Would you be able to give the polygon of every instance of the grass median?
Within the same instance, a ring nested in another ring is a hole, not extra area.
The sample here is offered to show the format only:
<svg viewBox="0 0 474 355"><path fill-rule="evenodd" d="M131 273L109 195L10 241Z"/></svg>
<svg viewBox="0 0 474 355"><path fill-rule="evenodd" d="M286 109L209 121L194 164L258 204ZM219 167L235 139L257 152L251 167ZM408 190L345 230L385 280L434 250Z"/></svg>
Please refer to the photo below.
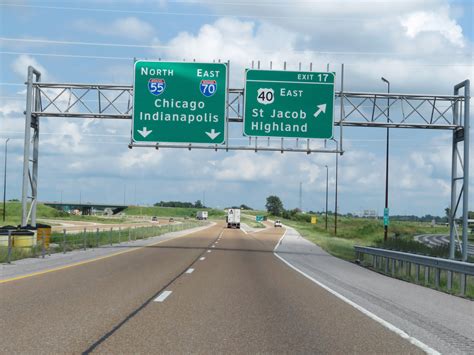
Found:
<svg viewBox="0 0 474 355"><path fill-rule="evenodd" d="M252 228L265 228L265 225L263 224L264 223L258 222L256 220L249 217L243 216L241 216L241 223L245 223L247 225Z"/></svg>
<svg viewBox="0 0 474 355"><path fill-rule="evenodd" d="M49 247L43 247L41 240L33 247L12 247L9 261L13 261L25 258L39 257L45 254L49 254L65 252L76 250L109 246L124 242L139 240L162 235L166 233L180 231L208 224L206 222L194 221L184 221L186 222L159 226L124 228L102 231L90 231L75 233L52 233ZM0 262L4 263L8 261L8 246L0 246Z"/></svg>

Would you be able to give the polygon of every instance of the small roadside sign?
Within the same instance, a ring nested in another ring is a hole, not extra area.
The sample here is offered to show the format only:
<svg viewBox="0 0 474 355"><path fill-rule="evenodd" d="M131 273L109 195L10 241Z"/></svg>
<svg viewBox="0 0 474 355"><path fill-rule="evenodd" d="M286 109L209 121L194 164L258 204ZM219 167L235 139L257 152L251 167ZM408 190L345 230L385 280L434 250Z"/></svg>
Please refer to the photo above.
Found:
<svg viewBox="0 0 474 355"><path fill-rule="evenodd" d="M316 216L312 216L311 219L311 224L317 224L317 217Z"/></svg>
<svg viewBox="0 0 474 355"><path fill-rule="evenodd" d="M384 226L388 226L389 224L389 208L384 208Z"/></svg>

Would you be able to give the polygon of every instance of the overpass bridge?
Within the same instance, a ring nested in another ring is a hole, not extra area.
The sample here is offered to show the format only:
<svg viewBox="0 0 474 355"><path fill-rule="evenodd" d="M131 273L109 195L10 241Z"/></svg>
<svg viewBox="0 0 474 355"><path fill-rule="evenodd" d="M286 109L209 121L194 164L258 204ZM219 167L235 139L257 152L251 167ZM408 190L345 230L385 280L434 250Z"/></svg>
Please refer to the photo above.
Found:
<svg viewBox="0 0 474 355"><path fill-rule="evenodd" d="M111 210L112 214L116 214L124 210L128 207L127 205L109 204L94 203L76 202L43 202L44 205L54 208L58 210L70 213L74 211L80 211L82 215L90 215L96 212L106 212L106 210Z"/></svg>

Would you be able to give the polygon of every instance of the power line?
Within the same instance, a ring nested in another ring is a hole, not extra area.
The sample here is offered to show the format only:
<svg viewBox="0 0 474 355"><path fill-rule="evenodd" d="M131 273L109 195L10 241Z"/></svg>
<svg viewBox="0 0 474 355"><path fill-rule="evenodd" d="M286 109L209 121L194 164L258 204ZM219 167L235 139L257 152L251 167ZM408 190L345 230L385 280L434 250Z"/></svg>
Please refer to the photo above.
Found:
<svg viewBox="0 0 474 355"><path fill-rule="evenodd" d="M0 37L0 40L9 41L19 42L40 43L54 44L69 45L77 45L92 46L115 47L138 48L173 48L172 46L154 45L141 45L131 44L115 43L93 42L69 41L64 41L44 39L22 38L18 38Z"/></svg>
<svg viewBox="0 0 474 355"><path fill-rule="evenodd" d="M33 43L43 43L50 44L94 46L115 47L138 48L165 49L170 49L175 48L178 46L160 45L143 45L116 43L94 42L69 41L44 39L24 38L0 37L0 41L24 42ZM402 56L406 56L406 54L393 52L355 52L333 51L320 51L305 49L307 50L298 50L292 49L291 52L296 53L309 54L307 53L333 55L379 55ZM262 53L273 54L275 51L267 50L263 50ZM102 59L102 57L90 56L83 56L85 57L98 58ZM445 56L452 58L455 54L448 54ZM460 56L468 56L468 54L457 54ZM124 57L115 57L122 59L131 59ZM15 53L17 52L5 52L5 54Z"/></svg>
<svg viewBox="0 0 474 355"><path fill-rule="evenodd" d="M25 55L44 56L53 57L70 58L93 59L117 60L125 60L130 61L135 59L132 57L124 57L106 56L102 56L80 55L67 54L45 53L22 52L20 52L4 51L0 51L0 54L11 55Z"/></svg>
<svg viewBox="0 0 474 355"><path fill-rule="evenodd" d="M92 59L109 60L132 61L140 58L134 57L103 56L83 55L66 54L48 53L26 52L0 51L0 54L7 55L25 55L36 56L66 58ZM425 64L404 64L404 66L409 67L466 67L470 67L474 66L474 64L470 63L459 63L447 64L443 63ZM356 66L364 65L360 63L355 62L349 63L346 62L347 65Z"/></svg>
<svg viewBox="0 0 474 355"><path fill-rule="evenodd" d="M73 7L38 5L16 4L0 3L0 6L11 7L31 8L53 10L64 10L77 11L121 13L128 14L155 15L189 16L210 17L234 17L258 19L260 18L271 19L294 19L299 21L302 20L313 20L317 19L327 21L345 21L359 22L365 20L362 18L332 18L325 16L277 16L255 15L240 15L228 14L206 13L184 12L154 11L132 10L108 9L98 8Z"/></svg>

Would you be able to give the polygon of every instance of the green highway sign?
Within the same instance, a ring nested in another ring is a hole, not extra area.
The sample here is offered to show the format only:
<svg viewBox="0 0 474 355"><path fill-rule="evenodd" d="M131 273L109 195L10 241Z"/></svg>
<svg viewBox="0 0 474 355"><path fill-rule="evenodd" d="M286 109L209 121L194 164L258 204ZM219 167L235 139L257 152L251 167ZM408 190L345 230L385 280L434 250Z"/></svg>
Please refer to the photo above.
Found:
<svg viewBox="0 0 474 355"><path fill-rule="evenodd" d="M262 70L247 70L245 81L244 114L244 135L253 136L295 138L315 138L328 139L333 137L334 90L335 74L327 72L305 72Z"/></svg>
<svg viewBox="0 0 474 355"><path fill-rule="evenodd" d="M256 223L257 222L259 222L264 221L264 216L259 215L255 216Z"/></svg>
<svg viewBox="0 0 474 355"><path fill-rule="evenodd" d="M225 140L225 127L227 88L227 63L215 63L136 61L134 72L132 138L133 142L164 142L222 144Z"/></svg>
<svg viewBox="0 0 474 355"><path fill-rule="evenodd" d="M384 208L384 216L383 220L384 222L384 226L388 226L389 224L389 208Z"/></svg>

